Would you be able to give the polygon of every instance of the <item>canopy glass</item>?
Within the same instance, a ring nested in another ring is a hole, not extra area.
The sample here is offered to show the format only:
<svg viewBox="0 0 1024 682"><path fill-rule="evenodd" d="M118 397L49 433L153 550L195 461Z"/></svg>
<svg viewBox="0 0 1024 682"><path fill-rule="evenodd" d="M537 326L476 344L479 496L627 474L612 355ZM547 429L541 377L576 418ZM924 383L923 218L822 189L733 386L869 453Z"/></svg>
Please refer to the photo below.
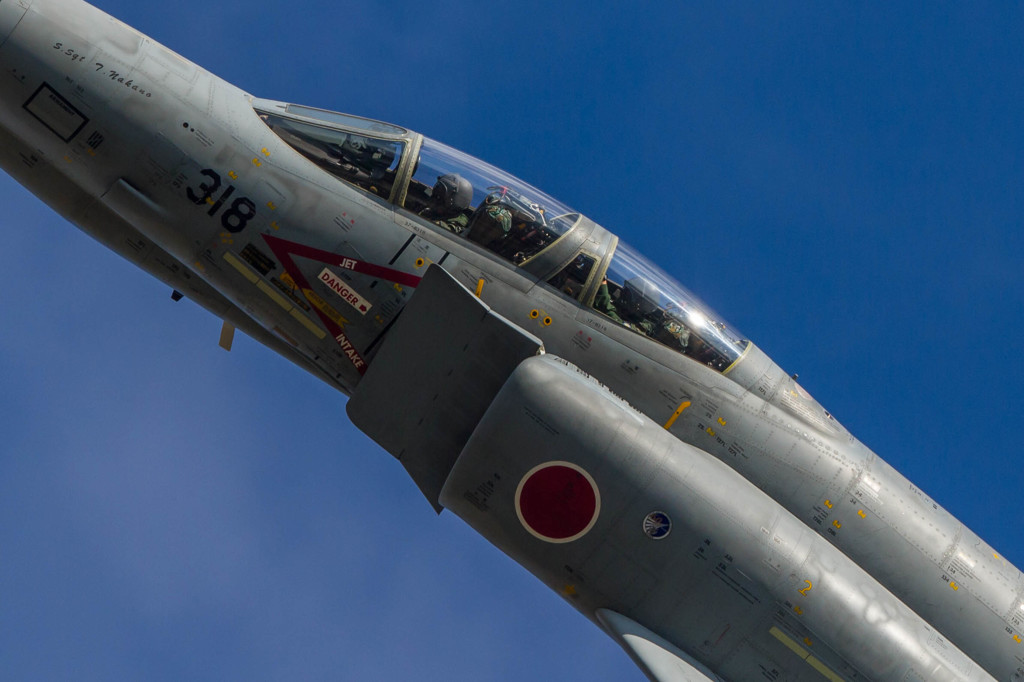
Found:
<svg viewBox="0 0 1024 682"><path fill-rule="evenodd" d="M556 272L543 275L550 285L626 327L655 340L719 372L727 372L741 357L750 343L705 304L634 249L612 238L599 249L585 246L582 237L577 248L560 239L572 231L584 229L580 214L525 182L466 153L386 123L305 107L268 102L267 111L257 110L262 120L290 146L330 173L362 189L399 204L405 210L484 247L516 265L525 265L558 241L550 252L559 258ZM406 152L418 153L414 162L401 163ZM534 260L534 266L545 267L543 257ZM562 247L569 247L566 253L554 253Z"/></svg>

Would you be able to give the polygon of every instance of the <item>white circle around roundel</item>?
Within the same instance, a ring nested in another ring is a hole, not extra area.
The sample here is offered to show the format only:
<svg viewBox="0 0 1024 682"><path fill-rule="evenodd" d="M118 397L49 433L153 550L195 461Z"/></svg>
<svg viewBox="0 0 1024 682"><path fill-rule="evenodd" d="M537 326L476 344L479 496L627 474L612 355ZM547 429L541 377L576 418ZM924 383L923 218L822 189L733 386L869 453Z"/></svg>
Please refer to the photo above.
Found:
<svg viewBox="0 0 1024 682"><path fill-rule="evenodd" d="M515 495L515 508L518 519L529 533L540 540L552 543L566 543L578 539L587 533L595 524L600 512L600 493L594 480L582 467L567 461L550 461L534 467L525 474L518 484Z"/></svg>

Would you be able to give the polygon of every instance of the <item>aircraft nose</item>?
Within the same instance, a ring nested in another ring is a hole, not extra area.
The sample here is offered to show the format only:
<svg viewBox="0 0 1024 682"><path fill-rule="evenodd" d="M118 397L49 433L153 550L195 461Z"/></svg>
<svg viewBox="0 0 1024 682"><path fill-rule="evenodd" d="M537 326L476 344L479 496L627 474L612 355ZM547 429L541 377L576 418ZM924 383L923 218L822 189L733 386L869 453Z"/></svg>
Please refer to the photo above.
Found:
<svg viewBox="0 0 1024 682"><path fill-rule="evenodd" d="M88 118L90 105L110 99L95 75L102 62L109 64L106 54L133 56L142 40L141 36L82 0L0 0L0 125L23 140L32 140L48 131L66 143ZM39 144L38 140L29 143L33 146Z"/></svg>

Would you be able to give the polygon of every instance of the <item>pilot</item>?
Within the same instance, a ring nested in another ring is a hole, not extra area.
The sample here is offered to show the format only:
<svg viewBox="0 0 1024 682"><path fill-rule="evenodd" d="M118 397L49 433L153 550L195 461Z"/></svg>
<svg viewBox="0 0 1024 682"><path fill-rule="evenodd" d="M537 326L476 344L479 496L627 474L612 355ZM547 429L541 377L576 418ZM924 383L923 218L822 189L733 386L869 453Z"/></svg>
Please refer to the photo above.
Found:
<svg viewBox="0 0 1024 682"><path fill-rule="evenodd" d="M474 216L473 227L468 237L485 247L506 257L501 248L512 228L512 213L503 201L504 196L502 192L496 191L488 195Z"/></svg>
<svg viewBox="0 0 1024 682"><path fill-rule="evenodd" d="M593 307L597 310L630 329L655 339L672 348L685 352L690 343L690 330L674 317L668 314L658 305L659 292L655 286L640 276L626 281L617 291L618 307L610 292L607 279L603 279L595 297Z"/></svg>
<svg viewBox="0 0 1024 682"><path fill-rule="evenodd" d="M682 320L678 314L674 312L667 312L663 317L661 328L657 334L658 340L670 347L677 348L685 354L690 354L691 350L691 330Z"/></svg>
<svg viewBox="0 0 1024 682"><path fill-rule="evenodd" d="M624 322L619 314L611 296L608 285L608 281L604 277L597 291L592 308L609 317L622 325Z"/></svg>
<svg viewBox="0 0 1024 682"><path fill-rule="evenodd" d="M638 276L625 281L619 292L619 309L625 325L634 330L649 336L653 335L657 328L655 318L660 311L658 303L659 293L655 286L645 279Z"/></svg>
<svg viewBox="0 0 1024 682"><path fill-rule="evenodd" d="M421 211L419 215L426 218L456 234L461 234L469 224L469 219L466 212L471 203L473 191L472 184L456 173L439 176L431 192L431 204Z"/></svg>

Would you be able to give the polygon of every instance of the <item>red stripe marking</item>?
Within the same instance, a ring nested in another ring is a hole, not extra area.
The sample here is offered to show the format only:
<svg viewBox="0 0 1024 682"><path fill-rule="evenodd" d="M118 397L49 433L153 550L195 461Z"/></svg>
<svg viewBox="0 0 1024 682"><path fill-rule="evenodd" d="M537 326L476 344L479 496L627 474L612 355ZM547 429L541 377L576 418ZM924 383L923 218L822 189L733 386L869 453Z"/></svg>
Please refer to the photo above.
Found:
<svg viewBox="0 0 1024 682"><path fill-rule="evenodd" d="M304 257L327 264L345 267L343 263L347 262L353 265L349 269L359 273L406 284L413 287L418 285L421 278L396 270L349 259L343 256L268 235L262 236L284 268L301 289L311 288L310 284L295 264L292 255ZM328 317L314 305L313 310L360 374L365 374L368 364L351 342L342 327Z"/></svg>
<svg viewBox="0 0 1024 682"><path fill-rule="evenodd" d="M420 277L398 270L354 259L299 243L288 241L272 235L262 235L272 249L277 253L279 248L292 255L303 257L344 268L363 274L412 287L418 286L421 281Z"/></svg>

